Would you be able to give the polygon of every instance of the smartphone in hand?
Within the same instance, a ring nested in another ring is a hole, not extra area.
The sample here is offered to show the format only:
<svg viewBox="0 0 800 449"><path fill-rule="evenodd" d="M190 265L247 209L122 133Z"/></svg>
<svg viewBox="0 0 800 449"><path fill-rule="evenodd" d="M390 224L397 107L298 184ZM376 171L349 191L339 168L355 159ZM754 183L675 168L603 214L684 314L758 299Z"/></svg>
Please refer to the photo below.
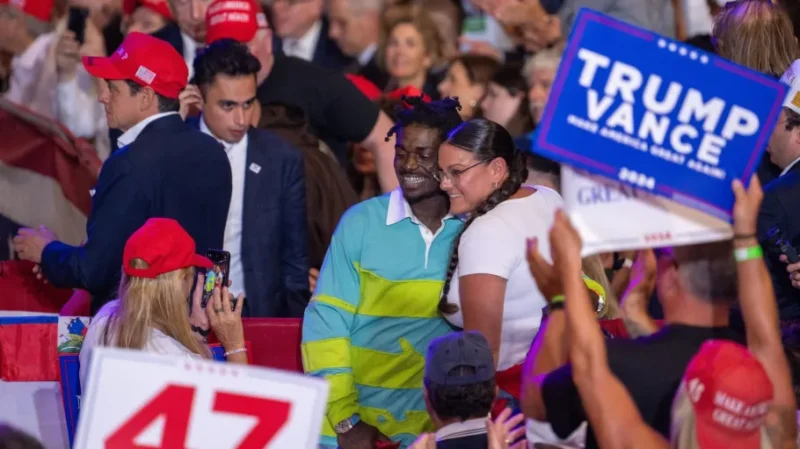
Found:
<svg viewBox="0 0 800 449"><path fill-rule="evenodd" d="M203 291L203 296L201 304L204 309L206 307L214 288L218 286L221 288L227 285L229 277L230 265L230 253L222 250L213 250L209 249L206 254L213 264L212 268L208 269L206 273L205 283Z"/></svg>
<svg viewBox="0 0 800 449"><path fill-rule="evenodd" d="M89 14L88 8L76 7L70 7L68 14L68 22L67 26L69 30L73 32L78 43L82 45L85 40L86 19L87 21Z"/></svg>

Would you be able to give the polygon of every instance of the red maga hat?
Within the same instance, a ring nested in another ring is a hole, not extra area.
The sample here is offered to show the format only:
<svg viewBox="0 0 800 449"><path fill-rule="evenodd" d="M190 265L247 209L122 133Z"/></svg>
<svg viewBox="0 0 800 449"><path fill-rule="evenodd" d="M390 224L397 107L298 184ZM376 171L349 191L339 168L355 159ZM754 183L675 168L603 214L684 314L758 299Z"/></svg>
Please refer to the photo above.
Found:
<svg viewBox="0 0 800 449"><path fill-rule="evenodd" d="M50 21L52 12L54 7L54 0L5 0L0 3L8 3L22 11L22 12L39 20L46 22Z"/></svg>
<svg viewBox="0 0 800 449"><path fill-rule="evenodd" d="M213 264L209 259L196 253L195 242L176 220L165 218L151 218L126 241L123 254L123 270L127 276L146 278L154 278L162 274L189 267L211 268ZM131 267L132 259L140 259L146 262L150 267L141 269Z"/></svg>
<svg viewBox="0 0 800 449"><path fill-rule="evenodd" d="M259 28L266 28L266 18L260 8L251 0L217 0L208 7L206 15L206 44L209 45L218 40L226 38L232 39L242 43L248 43L253 40Z"/></svg>
<svg viewBox="0 0 800 449"><path fill-rule="evenodd" d="M94 77L109 80L130 80L144 86L149 86L157 93L165 97L177 99L181 91L186 87L188 78L188 68L182 56L167 42L144 33L134 32L127 35L118 49L109 57L83 57L83 64L87 71Z"/></svg>
<svg viewBox="0 0 800 449"><path fill-rule="evenodd" d="M705 449L725 448L730 449L761 449L761 429L763 421L773 397L773 388L769 378L760 362L752 356L745 347L729 341L712 340L705 343L691 361L684 374L683 388L693 406L696 424L696 439L700 448Z"/></svg>
<svg viewBox="0 0 800 449"><path fill-rule="evenodd" d="M123 11L125 15L131 15L139 6L147 8L155 12L169 20L174 20L166 0L124 0Z"/></svg>

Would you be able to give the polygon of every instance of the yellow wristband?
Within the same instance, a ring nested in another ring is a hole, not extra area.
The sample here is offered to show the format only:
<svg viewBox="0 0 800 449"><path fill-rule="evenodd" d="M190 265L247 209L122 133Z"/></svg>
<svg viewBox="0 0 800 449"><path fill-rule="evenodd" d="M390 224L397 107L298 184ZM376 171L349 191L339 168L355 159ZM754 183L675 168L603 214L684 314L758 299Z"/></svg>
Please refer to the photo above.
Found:
<svg viewBox="0 0 800 449"><path fill-rule="evenodd" d="M751 260L759 259L763 257L763 252L761 246L751 246L753 247L741 248L736 248L734 251L734 257L736 262L743 262Z"/></svg>
<svg viewBox="0 0 800 449"><path fill-rule="evenodd" d="M561 294L553 296L550 300L550 304L554 304L561 303L565 302L565 295Z"/></svg>

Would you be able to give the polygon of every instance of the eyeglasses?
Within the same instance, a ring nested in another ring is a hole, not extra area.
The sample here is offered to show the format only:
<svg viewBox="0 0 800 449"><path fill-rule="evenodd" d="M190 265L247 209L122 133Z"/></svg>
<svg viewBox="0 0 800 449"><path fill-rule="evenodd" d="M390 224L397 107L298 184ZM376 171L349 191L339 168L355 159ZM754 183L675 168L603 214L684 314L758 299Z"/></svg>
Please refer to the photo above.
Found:
<svg viewBox="0 0 800 449"><path fill-rule="evenodd" d="M455 170L445 171L435 165L431 171L434 178L437 182L442 182L443 179L447 179L453 183L457 183L462 175L473 168L485 163L487 161L480 161L462 170Z"/></svg>

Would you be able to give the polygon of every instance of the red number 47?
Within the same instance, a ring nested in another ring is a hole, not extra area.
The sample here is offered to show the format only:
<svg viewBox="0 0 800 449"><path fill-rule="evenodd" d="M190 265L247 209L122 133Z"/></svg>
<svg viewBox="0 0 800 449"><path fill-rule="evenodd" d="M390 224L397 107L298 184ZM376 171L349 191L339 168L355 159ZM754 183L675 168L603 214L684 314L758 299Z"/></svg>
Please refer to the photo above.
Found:
<svg viewBox="0 0 800 449"><path fill-rule="evenodd" d="M195 392L195 387L169 385L144 405L108 437L104 441L104 449L186 449L186 442ZM214 395L213 411L256 417L257 421L250 431L236 447L240 449L264 449L288 420L292 404L288 402L220 392ZM139 445L134 440L161 415L165 418L164 429L160 446Z"/></svg>

